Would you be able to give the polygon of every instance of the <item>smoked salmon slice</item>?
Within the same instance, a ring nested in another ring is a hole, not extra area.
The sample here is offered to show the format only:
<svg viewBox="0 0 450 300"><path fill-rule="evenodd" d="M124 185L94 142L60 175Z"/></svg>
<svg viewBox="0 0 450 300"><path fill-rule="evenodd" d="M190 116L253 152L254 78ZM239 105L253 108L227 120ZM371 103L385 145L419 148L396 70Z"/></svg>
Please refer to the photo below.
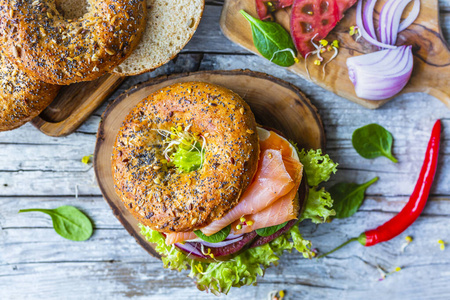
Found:
<svg viewBox="0 0 450 300"><path fill-rule="evenodd" d="M252 215L248 215L244 216L245 220L243 225L239 219L233 223L232 228L232 233L238 235L236 234L241 234L251 232L258 229L278 225L290 220L298 218L299 208L299 200L296 194L298 190L292 189L289 193L282 197L278 200L272 205L257 213ZM239 230L235 228L239 223L242 226ZM246 224L250 221L252 225Z"/></svg>
<svg viewBox="0 0 450 300"><path fill-rule="evenodd" d="M285 157L294 157L298 159L297 154L293 152L295 151L290 143L285 139L283 137L272 131L269 131L259 127L257 127L258 133L260 139L259 144L260 142L260 151L268 149L281 150L282 156Z"/></svg>
<svg viewBox="0 0 450 300"><path fill-rule="evenodd" d="M239 203L224 216L220 219L213 222L205 227L200 229L207 236L211 235L219 231L244 215L253 214L262 210L267 207L294 188L295 184L294 180L286 169L281 152L280 150L270 150L261 151L260 164L261 166L257 172L252 183L243 194Z"/></svg>
<svg viewBox="0 0 450 300"><path fill-rule="evenodd" d="M190 240L195 239L198 237L193 233L195 232L176 232L172 233L167 233L165 239L166 244L169 245L182 242L186 240Z"/></svg>

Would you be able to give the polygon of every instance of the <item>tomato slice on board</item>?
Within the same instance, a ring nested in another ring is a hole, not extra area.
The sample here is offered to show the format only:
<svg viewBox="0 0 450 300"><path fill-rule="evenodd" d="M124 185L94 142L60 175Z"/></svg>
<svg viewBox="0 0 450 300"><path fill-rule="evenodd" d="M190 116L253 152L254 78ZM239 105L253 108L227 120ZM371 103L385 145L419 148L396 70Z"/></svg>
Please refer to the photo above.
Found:
<svg viewBox="0 0 450 300"><path fill-rule="evenodd" d="M318 42L320 40L325 38L343 16L343 13L354 4L355 4L357 0L295 0L293 4L290 27L291 27L291 35L295 45L300 54L305 57L307 53L315 50L311 42L311 41L315 35L314 41Z"/></svg>
<svg viewBox="0 0 450 300"><path fill-rule="evenodd" d="M266 19L271 18L271 14L275 11L281 8L288 7L292 5L294 0L256 0L256 8L259 18L262 20Z"/></svg>

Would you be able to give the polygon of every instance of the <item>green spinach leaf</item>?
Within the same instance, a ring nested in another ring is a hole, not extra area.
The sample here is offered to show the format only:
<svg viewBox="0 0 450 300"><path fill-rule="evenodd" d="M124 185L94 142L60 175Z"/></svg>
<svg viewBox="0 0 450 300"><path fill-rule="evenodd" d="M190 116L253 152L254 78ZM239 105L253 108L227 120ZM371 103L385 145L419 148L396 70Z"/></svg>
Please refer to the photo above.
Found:
<svg viewBox="0 0 450 300"><path fill-rule="evenodd" d="M19 211L19 213L28 212L41 212L50 215L55 230L58 234L67 239L74 241L82 241L86 240L90 238L93 232L93 226L91 221L86 215L76 208L72 206L61 206L55 209L24 209Z"/></svg>
<svg viewBox="0 0 450 300"><path fill-rule="evenodd" d="M296 55L296 49L289 33L279 24L275 22L266 21L262 21L253 17L241 9L240 13L248 20L251 25L254 45L263 57L278 65L285 67L291 66L295 63Z"/></svg>
<svg viewBox="0 0 450 300"><path fill-rule="evenodd" d="M393 140L391 133L381 126L377 124L373 123L362 127L354 131L352 137L352 142L353 146L358 153L363 157L369 159L375 158L380 156L384 156L396 163L398 162L391 152Z"/></svg>
<svg viewBox="0 0 450 300"><path fill-rule="evenodd" d="M228 225L228 226L224 228L220 231L212 235L208 236L207 236L204 234L199 230L194 231L194 234L201 239L207 242L212 243L217 243L222 241L226 239L226 237L230 234L231 230L231 225Z"/></svg>
<svg viewBox="0 0 450 300"><path fill-rule="evenodd" d="M287 221L281 224L269 227L258 229L257 228L256 232L259 236L266 237L271 235L275 233L279 230L283 228L289 222Z"/></svg>
<svg viewBox="0 0 450 300"><path fill-rule="evenodd" d="M364 194L367 188L379 179L376 177L371 180L367 182L362 184L350 183L344 183L344 182L335 184L334 186L330 188L329 192L334 201L333 206L336 213L335 218L346 218L351 216L358 210L362 203L364 199Z"/></svg>

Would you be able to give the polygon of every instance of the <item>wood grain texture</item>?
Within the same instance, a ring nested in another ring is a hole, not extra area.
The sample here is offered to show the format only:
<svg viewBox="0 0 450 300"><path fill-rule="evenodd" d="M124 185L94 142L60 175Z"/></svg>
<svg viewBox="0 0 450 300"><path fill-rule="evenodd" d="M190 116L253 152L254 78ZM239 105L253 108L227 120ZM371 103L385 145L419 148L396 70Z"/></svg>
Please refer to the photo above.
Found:
<svg viewBox="0 0 450 300"><path fill-rule="evenodd" d="M325 135L322 123L316 109L298 88L284 81L263 73L237 70L239 71L206 71L162 76L148 81L134 87L122 94L107 107L102 117L102 121L99 126L94 157L94 165L97 181L104 197L116 216L126 229L147 252L156 257L161 257L154 249L154 245L146 241L140 234L138 222L126 208L115 190L111 164L112 152L116 138L123 121L135 106L149 95L165 87L179 82L198 81L221 85L240 95L249 105L258 123L262 125L270 126L284 133L288 139L295 141L301 148L325 148Z"/></svg>
<svg viewBox="0 0 450 300"><path fill-rule="evenodd" d="M450 50L442 34L439 24L438 2L434 0L421 1L421 9L418 17L414 23L404 31L399 34L397 44L413 44L414 62L414 67L411 79L407 86L399 93L420 92L425 92L437 98L443 102L450 108ZM353 85L349 78L346 62L349 57L375 51L375 48L366 42L357 43L348 33L350 26L356 25L356 10L354 6L346 12L345 16L331 33L327 36L327 40L339 40L340 44L339 55L327 65L325 77L322 72L322 66L318 67L312 63L315 58L310 58L306 60L311 77L308 77L304 59L287 69L296 74L312 81L322 87L340 96L371 109L377 108L390 100L373 101L362 99L356 96ZM259 54L253 43L251 28L248 22L238 11L243 10L257 17L254 0L226 0L223 9L220 21L221 27L224 33L229 39L254 53ZM282 9L276 13L275 19L289 31L289 9ZM377 17L380 10L385 1L379 1L375 8ZM323 53L325 60L330 59L331 53Z"/></svg>
<svg viewBox="0 0 450 300"><path fill-rule="evenodd" d="M76 83L71 85L65 86L59 91L58 95L55 99L40 115L33 119L32 124L42 132L51 136L65 136L76 130L114 91L125 78L117 75L107 74L93 81Z"/></svg>
<svg viewBox="0 0 450 300"><path fill-rule="evenodd" d="M150 73L126 79L109 99L113 99L137 84L165 74L211 70L249 69L271 74L299 87L319 110L327 136L327 151L333 159L340 163L339 170L329 184L342 181L363 182L379 175L380 181L369 188L360 211L351 218L317 226L310 223L301 224L304 236L312 240L314 247L325 252L346 239L385 222L403 207L414 187L434 119L442 118L444 128L438 171L429 201L418 221L399 237L383 244L368 248L355 244L322 261L306 260L294 253L283 256L279 266L268 269L258 285L232 290L225 299L266 299L269 292L276 289L285 289L289 299L450 299L450 293L450 248L440 251L437 239L450 240L450 133L450 111L436 99L420 92L400 95L377 110L370 110L342 98L292 73L248 52L225 38L220 31L218 23L222 1L207 1L204 18L196 34L177 59ZM13 131L0 133L0 299L218 299L212 295L197 291L186 272L180 273L163 269L160 262L151 256L137 244L111 212L96 183L92 164L86 165L81 162L82 157L93 153L98 125L109 101L105 101L71 136L56 138L42 134L29 124ZM17 214L18 209L35 207L54 208L61 205L75 205L90 216L95 225L94 235L90 240L80 243L65 240L54 233L50 219L41 213ZM372 122L381 124L394 134L394 154L400 161L396 165L384 158L367 160L357 155L351 145L351 134L357 128ZM440 0L441 20L446 38L450 38L450 0ZM376 264L390 271L399 265L404 269L380 282ZM401 254L400 249L406 235L414 236L414 242Z"/></svg>

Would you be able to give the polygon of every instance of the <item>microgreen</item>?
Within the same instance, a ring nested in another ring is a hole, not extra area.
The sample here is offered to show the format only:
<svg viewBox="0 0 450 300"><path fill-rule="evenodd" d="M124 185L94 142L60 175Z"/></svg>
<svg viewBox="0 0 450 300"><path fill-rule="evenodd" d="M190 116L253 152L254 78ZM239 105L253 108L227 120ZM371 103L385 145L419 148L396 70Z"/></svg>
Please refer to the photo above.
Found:
<svg viewBox="0 0 450 300"><path fill-rule="evenodd" d="M90 238L93 232L93 226L91 221L86 215L76 208L72 206L61 206L55 209L24 209L19 211L19 213L30 212L41 212L47 214L51 217L54 229L61 236L67 239L74 241L82 241L86 240Z"/></svg>
<svg viewBox="0 0 450 300"><path fill-rule="evenodd" d="M289 67L298 61L296 57L296 49L289 33L278 23L269 21L262 21L253 17L241 9L240 13L247 19L251 26L254 45L261 55L275 64L285 67Z"/></svg>
<svg viewBox="0 0 450 300"><path fill-rule="evenodd" d="M346 218L351 216L358 210L362 203L364 199L364 194L367 188L379 179L376 177L371 180L367 182L362 184L350 183L343 183L345 182L338 183L329 189L330 194L334 201L333 203L333 207L336 212L336 218Z"/></svg>
<svg viewBox="0 0 450 300"><path fill-rule="evenodd" d="M83 156L83 159L82 157L81 162L85 164L89 164L89 161L90 163L92 157L93 157L92 153L91 155Z"/></svg>
<svg viewBox="0 0 450 300"><path fill-rule="evenodd" d="M327 64L334 60L337 55L338 55L339 41L335 40L330 44L327 40L323 39L319 41L319 44L314 43L314 39L318 34L314 35L310 41L313 46L314 46L315 50L308 52L305 56L305 68L308 76L311 81L311 79L309 71L307 64L307 58L311 55L316 55L318 59L314 60L314 65L318 65L317 66L321 65L324 59L321 55L323 53L327 51L334 51L334 53L330 59L324 63L322 68L323 76L327 75L326 74L325 69Z"/></svg>
<svg viewBox="0 0 450 300"><path fill-rule="evenodd" d="M441 240L438 240L438 244L440 245L440 250L443 251L445 250L445 245L449 243L442 241L444 240L439 239Z"/></svg>
<svg viewBox="0 0 450 300"><path fill-rule="evenodd" d="M212 235L208 236L207 236L204 234L199 230L194 231L194 234L201 239L207 242L212 243L217 243L222 241L225 240L230 233L231 231L231 225L228 225L228 226L224 228L218 232Z"/></svg>
<svg viewBox="0 0 450 300"><path fill-rule="evenodd" d="M352 142L353 146L358 153L363 157L368 159L372 159L383 155L395 163L399 162L392 154L391 150L392 148L393 138L390 132L378 124L372 123L357 129L353 133L352 138Z"/></svg>
<svg viewBox="0 0 450 300"><path fill-rule="evenodd" d="M359 30L358 26L351 26L349 32L350 36L352 36L356 34L357 34L357 36L355 40L356 41L358 41L361 37L362 35L360 31Z"/></svg>
<svg viewBox="0 0 450 300"><path fill-rule="evenodd" d="M171 131L159 129L155 130L165 138L164 141L165 148L163 152L165 159L164 163L170 166L174 166L179 170L183 172L191 172L199 169L203 166L206 144L206 140L204 136L196 134L190 132L191 125L189 125L184 128L180 125L175 127L171 127Z"/></svg>

